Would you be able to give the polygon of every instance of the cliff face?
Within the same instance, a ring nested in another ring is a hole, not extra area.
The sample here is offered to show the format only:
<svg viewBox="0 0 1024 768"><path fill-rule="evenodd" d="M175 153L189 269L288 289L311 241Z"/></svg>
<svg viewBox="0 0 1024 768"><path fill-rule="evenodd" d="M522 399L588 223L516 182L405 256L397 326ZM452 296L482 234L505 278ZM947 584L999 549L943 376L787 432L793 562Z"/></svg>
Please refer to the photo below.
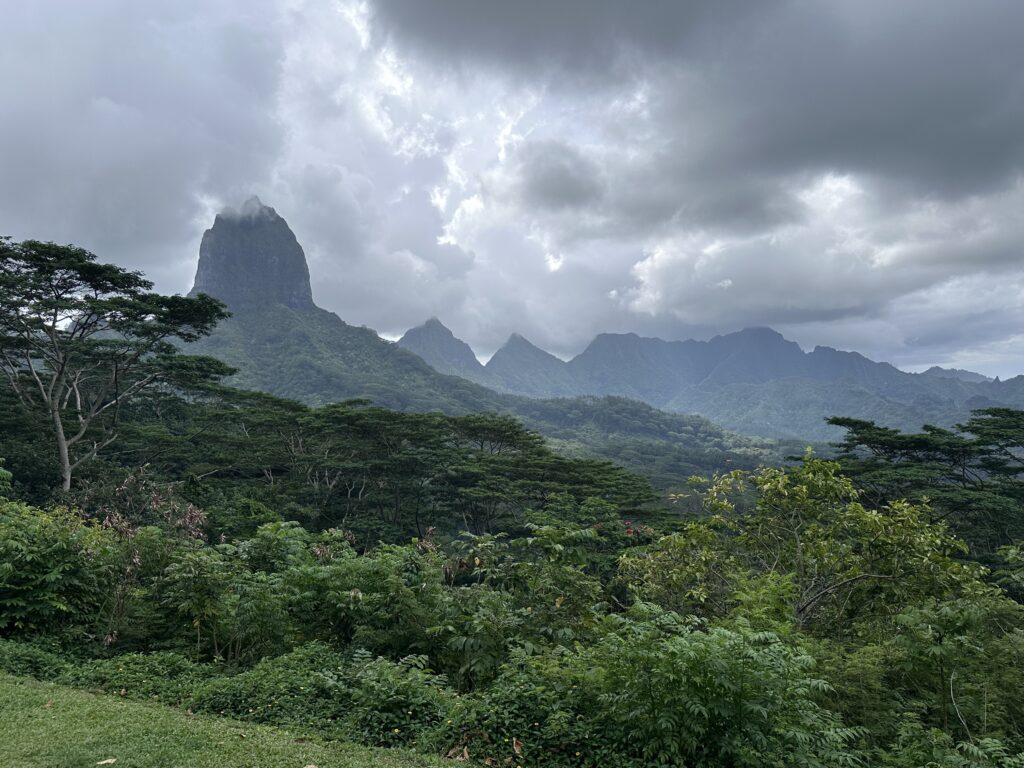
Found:
<svg viewBox="0 0 1024 768"><path fill-rule="evenodd" d="M313 304L308 270L303 250L287 223L273 208L264 205L254 196L238 211L230 209L218 214L212 227L205 232L201 243L199 263L191 295L206 293L225 302L232 311L271 304L279 304L295 309L313 309Z"/></svg>

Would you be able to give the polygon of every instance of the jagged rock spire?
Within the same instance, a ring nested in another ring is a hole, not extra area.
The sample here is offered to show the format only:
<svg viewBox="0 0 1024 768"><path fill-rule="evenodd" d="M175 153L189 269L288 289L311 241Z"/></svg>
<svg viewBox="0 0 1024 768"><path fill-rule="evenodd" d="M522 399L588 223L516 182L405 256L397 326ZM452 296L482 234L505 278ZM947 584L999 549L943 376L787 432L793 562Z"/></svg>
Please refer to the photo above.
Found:
<svg viewBox="0 0 1024 768"><path fill-rule="evenodd" d="M239 210L228 208L216 216L213 226L205 232L201 243L199 263L191 295L206 293L223 301L234 311L269 304L281 304L297 309L309 309L314 307L307 264L303 250L285 220L254 196L248 199Z"/></svg>

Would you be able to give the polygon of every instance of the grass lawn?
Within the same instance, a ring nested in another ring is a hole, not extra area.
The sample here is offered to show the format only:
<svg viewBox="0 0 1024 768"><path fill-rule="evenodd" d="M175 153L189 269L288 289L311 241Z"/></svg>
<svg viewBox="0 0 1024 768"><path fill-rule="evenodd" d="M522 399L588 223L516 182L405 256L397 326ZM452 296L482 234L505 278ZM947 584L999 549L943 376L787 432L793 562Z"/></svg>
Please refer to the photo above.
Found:
<svg viewBox="0 0 1024 768"><path fill-rule="evenodd" d="M96 695L74 689L0 674L0 766L7 768L82 768L105 765L115 768L351 768L367 766L398 768L422 768L445 765L443 761L393 750L365 748L346 743L307 741L283 729L245 725L228 719L190 714L161 705L128 701L112 696Z"/></svg>

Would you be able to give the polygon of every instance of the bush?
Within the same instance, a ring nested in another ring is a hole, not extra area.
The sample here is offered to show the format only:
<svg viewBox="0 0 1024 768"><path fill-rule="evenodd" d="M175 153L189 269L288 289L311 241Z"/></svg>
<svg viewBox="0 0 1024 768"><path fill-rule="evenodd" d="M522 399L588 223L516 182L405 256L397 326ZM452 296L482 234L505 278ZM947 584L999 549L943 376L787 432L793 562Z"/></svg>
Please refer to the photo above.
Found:
<svg viewBox="0 0 1024 768"><path fill-rule="evenodd" d="M262 661L249 670L230 677L220 678L198 686L190 702L192 710L220 714L249 721L335 730L347 712L348 696L329 674L344 673L346 660L324 643L310 643L282 656Z"/></svg>
<svg viewBox="0 0 1024 768"><path fill-rule="evenodd" d="M70 668L70 664L60 655L35 643L29 643L10 640L0 640L0 671L13 675L31 677L42 680L52 680L60 678Z"/></svg>
<svg viewBox="0 0 1024 768"><path fill-rule="evenodd" d="M210 667L195 664L180 654L169 652L158 652L150 654L129 653L107 659L96 660L69 668L62 681L74 686L99 690L108 693L115 693L134 698L153 698L169 704L179 704L188 699L193 689L210 676Z"/></svg>
<svg viewBox="0 0 1024 768"><path fill-rule="evenodd" d="M409 656L396 663L383 658L373 658L367 651L357 651L345 678L334 676L334 683L340 687L347 686L350 705L347 723L350 736L365 743L380 746L396 746L415 745L447 718L453 702L453 695L447 688L447 678L432 673L427 667L427 658L423 656Z"/></svg>
<svg viewBox="0 0 1024 768"><path fill-rule="evenodd" d="M898 722L898 738L888 749L880 754L876 764L883 768L918 768L922 766L938 768L1024 768L1024 754L1012 754L1000 740L984 738L974 742L962 742L955 745L952 738L938 729L925 727L916 716L907 714Z"/></svg>
<svg viewBox="0 0 1024 768"><path fill-rule="evenodd" d="M52 632L71 623L94 623L104 600L112 591L116 571L117 543L111 531L86 523L70 510L59 508L44 511L17 502L0 502L0 633L43 629Z"/></svg>
<svg viewBox="0 0 1024 768"><path fill-rule="evenodd" d="M683 765L699 768L800 765L829 766L849 765L852 758L845 745L856 734L814 701L828 687L810 676L811 660L767 633L689 626L673 614L664 614L648 606L640 606L628 617L607 618L604 636L591 647L557 648L535 657L521 656L503 668L501 675L472 702L454 709L452 750L466 749L471 758L504 764L510 761L557 766L654 766Z"/></svg>

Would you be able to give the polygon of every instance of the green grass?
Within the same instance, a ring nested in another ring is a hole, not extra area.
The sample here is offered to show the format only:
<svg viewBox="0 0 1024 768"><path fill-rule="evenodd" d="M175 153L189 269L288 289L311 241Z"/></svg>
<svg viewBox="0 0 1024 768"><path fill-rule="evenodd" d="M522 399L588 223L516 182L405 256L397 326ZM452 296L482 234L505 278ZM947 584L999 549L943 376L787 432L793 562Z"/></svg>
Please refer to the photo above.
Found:
<svg viewBox="0 0 1024 768"><path fill-rule="evenodd" d="M324 768L351 768L369 766L400 768L421 768L444 765L443 761L393 750L365 748L345 743L308 741L283 729L246 725L222 718L189 714L157 704L132 702L112 696L96 695L65 687L0 674L0 766L7 768L90 768L113 758L112 768Z"/></svg>

